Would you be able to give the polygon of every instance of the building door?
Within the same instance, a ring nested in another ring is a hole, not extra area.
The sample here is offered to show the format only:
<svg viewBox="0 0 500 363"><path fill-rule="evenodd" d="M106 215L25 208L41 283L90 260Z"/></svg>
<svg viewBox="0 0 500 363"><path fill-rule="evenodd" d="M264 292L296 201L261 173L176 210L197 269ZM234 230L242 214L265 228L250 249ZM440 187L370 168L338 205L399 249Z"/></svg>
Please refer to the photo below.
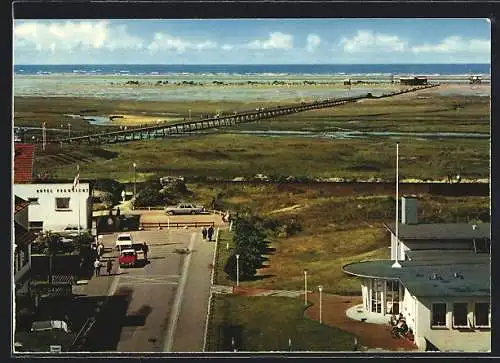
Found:
<svg viewBox="0 0 500 363"><path fill-rule="evenodd" d="M386 283L386 312L389 314L399 314L399 282L395 280L387 280Z"/></svg>

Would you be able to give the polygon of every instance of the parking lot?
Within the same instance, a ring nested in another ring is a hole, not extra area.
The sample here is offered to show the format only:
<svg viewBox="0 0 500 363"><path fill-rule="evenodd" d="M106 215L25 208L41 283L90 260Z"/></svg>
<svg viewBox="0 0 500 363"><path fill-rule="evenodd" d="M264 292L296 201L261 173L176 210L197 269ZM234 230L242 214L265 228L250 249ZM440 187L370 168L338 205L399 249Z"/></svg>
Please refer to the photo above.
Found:
<svg viewBox="0 0 500 363"><path fill-rule="evenodd" d="M124 268L116 268L108 295L113 296L127 296L126 313L115 322L121 326L116 351L124 352L202 351L203 335L210 287L211 265L213 259L214 243L203 241L198 229L166 229L153 231L135 231L131 233L135 243L145 241L149 247L148 259L149 263L142 267ZM114 248L117 234L102 235L102 241L105 247L104 259L112 257L116 266L118 253Z"/></svg>

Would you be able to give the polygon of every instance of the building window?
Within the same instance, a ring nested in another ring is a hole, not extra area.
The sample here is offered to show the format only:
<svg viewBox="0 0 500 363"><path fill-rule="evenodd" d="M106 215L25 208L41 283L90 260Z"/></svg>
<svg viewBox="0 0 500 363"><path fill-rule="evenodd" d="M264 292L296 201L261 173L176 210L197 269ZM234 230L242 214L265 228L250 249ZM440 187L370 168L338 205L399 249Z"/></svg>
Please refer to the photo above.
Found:
<svg viewBox="0 0 500 363"><path fill-rule="evenodd" d="M384 286L383 282L385 281L383 280L377 279L373 279L372 282L372 292L371 311L375 313L382 313L382 297Z"/></svg>
<svg viewBox="0 0 500 363"><path fill-rule="evenodd" d="M466 303L454 303L453 306L453 327L456 328L468 328L468 321L467 317L468 311L468 304Z"/></svg>
<svg viewBox="0 0 500 363"><path fill-rule="evenodd" d="M70 198L68 197L64 197L66 198L55 198L56 202L56 210L69 210L69 206Z"/></svg>
<svg viewBox="0 0 500 363"><path fill-rule="evenodd" d="M475 248L475 252L478 253L490 253L490 245L491 243L489 239L477 239L479 240L474 240Z"/></svg>
<svg viewBox="0 0 500 363"><path fill-rule="evenodd" d="M39 203L39 198L37 197L31 197L33 198L28 198L28 202L32 205L38 205Z"/></svg>
<svg viewBox="0 0 500 363"><path fill-rule="evenodd" d="M475 326L478 327L490 327L490 304L488 303L476 303L475 306Z"/></svg>
<svg viewBox="0 0 500 363"><path fill-rule="evenodd" d="M43 229L43 221L30 221L29 224L29 230L35 232L41 232Z"/></svg>
<svg viewBox="0 0 500 363"><path fill-rule="evenodd" d="M435 303L433 304L432 305L432 319L431 326L434 327L446 327L446 303Z"/></svg>

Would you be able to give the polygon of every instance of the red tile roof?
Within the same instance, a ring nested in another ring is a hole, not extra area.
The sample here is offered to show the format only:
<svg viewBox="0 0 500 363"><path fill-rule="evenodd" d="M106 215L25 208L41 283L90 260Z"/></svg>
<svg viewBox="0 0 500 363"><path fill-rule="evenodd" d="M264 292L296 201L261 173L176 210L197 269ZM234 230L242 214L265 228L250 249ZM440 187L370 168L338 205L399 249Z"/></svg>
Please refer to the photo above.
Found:
<svg viewBox="0 0 500 363"><path fill-rule="evenodd" d="M16 195L15 198L15 210L14 214L15 214L26 208L26 207L30 205L31 204L27 201L21 198Z"/></svg>
<svg viewBox="0 0 500 363"><path fill-rule="evenodd" d="M24 246L31 243L32 242L36 239L36 235L32 232L27 230L21 225L16 222L15 223L15 241L16 245L20 246Z"/></svg>
<svg viewBox="0 0 500 363"><path fill-rule="evenodd" d="M15 146L14 169L14 183L31 183L33 178L34 144L28 144L16 143Z"/></svg>

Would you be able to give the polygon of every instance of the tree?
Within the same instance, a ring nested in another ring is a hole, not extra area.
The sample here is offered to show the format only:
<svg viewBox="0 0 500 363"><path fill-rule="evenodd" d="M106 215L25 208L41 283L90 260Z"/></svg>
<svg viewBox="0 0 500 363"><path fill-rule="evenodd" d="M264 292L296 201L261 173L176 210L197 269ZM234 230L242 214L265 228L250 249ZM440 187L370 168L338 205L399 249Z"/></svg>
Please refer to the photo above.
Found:
<svg viewBox="0 0 500 363"><path fill-rule="evenodd" d="M52 283L53 260L53 256L61 249L61 237L58 233L53 233L50 231L46 231L41 234L38 241L43 247L44 254L49 255L49 274L48 278L50 283Z"/></svg>

